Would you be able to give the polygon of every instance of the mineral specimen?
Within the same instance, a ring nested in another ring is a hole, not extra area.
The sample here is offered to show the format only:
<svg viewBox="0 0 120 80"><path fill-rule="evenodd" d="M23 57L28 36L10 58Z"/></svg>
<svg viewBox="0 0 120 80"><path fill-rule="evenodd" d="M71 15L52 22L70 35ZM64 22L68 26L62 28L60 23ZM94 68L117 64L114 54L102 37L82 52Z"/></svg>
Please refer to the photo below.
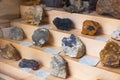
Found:
<svg viewBox="0 0 120 80"><path fill-rule="evenodd" d="M19 67L22 68L31 68L33 70L38 70L40 66L40 65L36 60L28 59L21 59L23 60L19 63Z"/></svg>
<svg viewBox="0 0 120 80"><path fill-rule="evenodd" d="M89 0L89 10L92 10L90 11L95 10L96 10L97 1L99 0Z"/></svg>
<svg viewBox="0 0 120 80"><path fill-rule="evenodd" d="M120 40L120 26L117 30L112 33L111 37L116 40Z"/></svg>
<svg viewBox="0 0 120 80"><path fill-rule="evenodd" d="M21 55L20 54L12 44L7 44L5 47L5 48L0 49L0 54L3 58L11 60L13 60L17 61L21 59Z"/></svg>
<svg viewBox="0 0 120 80"><path fill-rule="evenodd" d="M83 56L85 53L85 47L81 40L77 37L72 34L71 35L69 38L64 37L62 40L62 50L64 51L65 55L67 55L71 57L79 58Z"/></svg>
<svg viewBox="0 0 120 80"><path fill-rule="evenodd" d="M51 71L50 74L57 77L63 78L67 78L68 74L67 69L67 62L59 55L54 55L56 56L52 57L52 60L50 66Z"/></svg>
<svg viewBox="0 0 120 80"><path fill-rule="evenodd" d="M41 46L47 42L49 38L49 30L44 28L43 29L39 29L35 30L32 36L32 39L35 45L37 46Z"/></svg>
<svg viewBox="0 0 120 80"><path fill-rule="evenodd" d="M23 16L23 20L27 23L29 23L35 25L39 25L41 22L43 18L43 8L41 6L37 5L35 6L30 6L30 7L25 13Z"/></svg>
<svg viewBox="0 0 120 80"><path fill-rule="evenodd" d="M102 62L104 66L113 67L120 67L120 46L116 43L111 41L109 42L105 45L105 46L103 50L101 50L100 54L101 62Z"/></svg>
<svg viewBox="0 0 120 80"><path fill-rule="evenodd" d="M18 27L10 27L6 28L3 28L0 30L1 32L0 31L1 35L0 33L1 37L14 40L19 40L17 41L22 40L25 38L25 35L22 29Z"/></svg>
<svg viewBox="0 0 120 80"><path fill-rule="evenodd" d="M99 23L96 22L91 20L87 20L85 21L84 21L82 29L82 32L81 33L83 34L92 36L96 34L96 33L100 27Z"/></svg>
<svg viewBox="0 0 120 80"><path fill-rule="evenodd" d="M73 24L71 20L67 18L63 18L63 19L56 17L53 21L54 25L59 29L68 31L72 29L73 28Z"/></svg>
<svg viewBox="0 0 120 80"><path fill-rule="evenodd" d="M102 14L108 14L116 18L119 18L120 20L120 6L119 8L120 4L120 0L98 0L97 4L97 8L96 9L97 13Z"/></svg>

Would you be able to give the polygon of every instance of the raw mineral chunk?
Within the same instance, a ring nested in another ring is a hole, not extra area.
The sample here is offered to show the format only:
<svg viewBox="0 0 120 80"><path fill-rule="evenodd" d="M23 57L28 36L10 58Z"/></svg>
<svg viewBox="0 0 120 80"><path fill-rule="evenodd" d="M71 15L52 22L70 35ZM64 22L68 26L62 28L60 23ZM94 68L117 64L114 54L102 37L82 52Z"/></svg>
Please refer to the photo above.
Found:
<svg viewBox="0 0 120 80"><path fill-rule="evenodd" d="M67 63L61 56L57 55L56 54L53 58L52 56L52 60L50 65L51 73L50 71L51 75L62 78L67 78L68 72L67 71L68 67L67 69Z"/></svg>
<svg viewBox="0 0 120 80"><path fill-rule="evenodd" d="M24 68L32 68L32 70L38 70L40 66L39 62L35 61L37 60L27 59L21 59L23 60L19 63L19 67Z"/></svg>
<svg viewBox="0 0 120 80"><path fill-rule="evenodd" d="M85 21L84 21L82 29L82 32L81 33L83 34L92 36L95 35L100 27L99 23L91 20L87 20Z"/></svg>
<svg viewBox="0 0 120 80"><path fill-rule="evenodd" d="M15 47L11 44L7 44L5 47L5 48L0 49L0 54L3 58L11 60L13 60L17 61L21 59L21 55L20 54Z"/></svg>
<svg viewBox="0 0 120 80"><path fill-rule="evenodd" d="M99 0L89 0L89 10L96 10L97 1Z"/></svg>
<svg viewBox="0 0 120 80"><path fill-rule="evenodd" d="M120 40L120 26L117 30L112 33L111 37L116 40Z"/></svg>
<svg viewBox="0 0 120 80"><path fill-rule="evenodd" d="M73 28L73 24L71 20L67 18L62 18L64 19L56 17L53 21L54 25L59 29L68 31L72 29Z"/></svg>
<svg viewBox="0 0 120 80"><path fill-rule="evenodd" d="M111 41L109 42L105 45L105 46L103 50L101 50L100 54L101 62L102 62L104 66L113 67L120 67L120 46L116 43Z"/></svg>
<svg viewBox="0 0 120 80"><path fill-rule="evenodd" d="M65 55L67 55L71 57L79 58L83 56L85 53L85 47L81 40L77 37L72 34L69 38L64 37L62 40L62 50L64 51Z"/></svg>
<svg viewBox="0 0 120 80"><path fill-rule="evenodd" d="M120 0L98 0L97 4L97 8L96 9L97 13L102 14L108 14L116 18L119 18L120 20L120 6L119 8L120 4Z"/></svg>
<svg viewBox="0 0 120 80"><path fill-rule="evenodd" d="M43 45L48 41L49 37L49 30L44 28L43 29L39 29L35 30L32 36L32 39L35 45L38 46L42 46Z"/></svg>

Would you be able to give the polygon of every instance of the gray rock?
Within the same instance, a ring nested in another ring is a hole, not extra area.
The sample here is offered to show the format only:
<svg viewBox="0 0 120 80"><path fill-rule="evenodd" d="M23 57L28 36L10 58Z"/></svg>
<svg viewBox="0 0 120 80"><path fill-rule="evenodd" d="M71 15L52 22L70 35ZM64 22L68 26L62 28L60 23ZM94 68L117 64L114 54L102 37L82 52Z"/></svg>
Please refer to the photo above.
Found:
<svg viewBox="0 0 120 80"><path fill-rule="evenodd" d="M20 41L18 40L23 40L25 36L25 35L22 29L18 27L10 27L8 28L2 28L1 30L1 34L3 35L0 35L4 38L15 40Z"/></svg>
<svg viewBox="0 0 120 80"><path fill-rule="evenodd" d="M61 56L57 55L56 54L53 58L52 56L52 60L50 66L51 71L50 74L57 77L63 78L67 78L68 73L67 70L67 63Z"/></svg>
<svg viewBox="0 0 120 80"><path fill-rule="evenodd" d="M32 36L33 43L37 46L41 46L47 42L49 38L49 30L44 28L43 29L39 29L35 30Z"/></svg>
<svg viewBox="0 0 120 80"><path fill-rule="evenodd" d="M115 31L113 31L112 35L111 33L111 38L115 39L116 40L120 40L120 27Z"/></svg>
<svg viewBox="0 0 120 80"><path fill-rule="evenodd" d="M77 37L72 34L69 38L64 37L62 40L62 50L64 51L65 55L67 55L71 57L79 58L83 56L85 53L85 47L81 40Z"/></svg>

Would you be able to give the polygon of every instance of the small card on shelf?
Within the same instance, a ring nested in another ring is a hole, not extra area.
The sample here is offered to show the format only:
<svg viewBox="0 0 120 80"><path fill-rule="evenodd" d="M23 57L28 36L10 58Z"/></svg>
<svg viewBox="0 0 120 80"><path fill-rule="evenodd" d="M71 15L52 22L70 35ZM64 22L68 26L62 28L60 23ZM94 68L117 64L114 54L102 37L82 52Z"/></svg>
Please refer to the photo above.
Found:
<svg viewBox="0 0 120 80"><path fill-rule="evenodd" d="M46 48L45 50L44 48L44 52L49 53L55 55L55 54L59 54L61 51L50 48Z"/></svg>
<svg viewBox="0 0 120 80"><path fill-rule="evenodd" d="M97 40L105 42L109 41L109 39L101 37L96 37L96 41Z"/></svg>
<svg viewBox="0 0 120 80"><path fill-rule="evenodd" d="M21 45L28 47L32 46L34 44L31 42L22 42Z"/></svg>
<svg viewBox="0 0 120 80"><path fill-rule="evenodd" d="M30 68L21 68L23 71L28 72L32 71L32 69Z"/></svg>
<svg viewBox="0 0 120 80"><path fill-rule="evenodd" d="M49 30L53 28L51 26L43 25L45 26L41 26L40 28L44 28Z"/></svg>

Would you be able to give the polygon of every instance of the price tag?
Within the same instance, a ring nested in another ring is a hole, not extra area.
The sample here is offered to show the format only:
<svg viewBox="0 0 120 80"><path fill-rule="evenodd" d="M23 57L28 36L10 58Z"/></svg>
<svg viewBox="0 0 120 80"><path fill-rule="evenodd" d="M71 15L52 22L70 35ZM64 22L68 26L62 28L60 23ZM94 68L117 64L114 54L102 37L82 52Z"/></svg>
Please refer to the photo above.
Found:
<svg viewBox="0 0 120 80"><path fill-rule="evenodd" d="M86 64L92 66L96 66L100 60L89 56L85 56L78 61L81 63Z"/></svg>
<svg viewBox="0 0 120 80"><path fill-rule="evenodd" d="M105 42L109 41L109 39L100 37L96 37L96 41L97 40Z"/></svg>
<svg viewBox="0 0 120 80"><path fill-rule="evenodd" d="M30 42L22 42L21 45L28 47L32 46L34 44Z"/></svg>
<svg viewBox="0 0 120 80"><path fill-rule="evenodd" d="M46 70L40 70L36 72L35 75L40 77L44 79L48 77L50 74L51 73L44 71Z"/></svg>
<svg viewBox="0 0 120 80"><path fill-rule="evenodd" d="M53 28L52 27L45 25L47 26L42 26L39 28L44 28L49 30Z"/></svg>
<svg viewBox="0 0 120 80"><path fill-rule="evenodd" d="M32 69L30 68L21 68L22 70L28 72L32 71Z"/></svg>
<svg viewBox="0 0 120 80"><path fill-rule="evenodd" d="M55 8L51 7L46 7L45 10L55 10Z"/></svg>
<svg viewBox="0 0 120 80"><path fill-rule="evenodd" d="M53 48L47 48L43 50L45 51L43 52L49 53L55 55L60 53L62 51L51 49Z"/></svg>

